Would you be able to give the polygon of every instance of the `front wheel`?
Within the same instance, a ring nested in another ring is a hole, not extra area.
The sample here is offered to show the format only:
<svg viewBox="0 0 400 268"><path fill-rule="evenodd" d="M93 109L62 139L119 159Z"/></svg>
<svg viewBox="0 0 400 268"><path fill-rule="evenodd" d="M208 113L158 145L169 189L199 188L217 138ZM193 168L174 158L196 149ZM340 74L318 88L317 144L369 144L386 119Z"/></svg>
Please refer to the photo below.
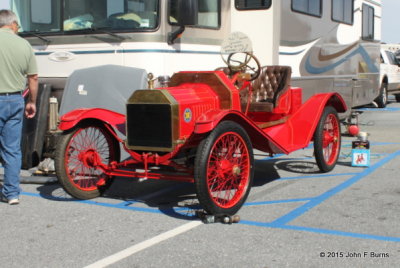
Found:
<svg viewBox="0 0 400 268"><path fill-rule="evenodd" d="M195 184L198 198L200 203L207 212L214 215L234 215L241 207L247 198L252 184L253 176L253 164L254 160L252 147L250 139L244 129L236 123L231 121L224 121L215 128L206 139L201 142L197 151L195 163Z"/></svg>
<svg viewBox="0 0 400 268"><path fill-rule="evenodd" d="M57 145L55 159L55 166L58 179L64 190L72 196L79 199L90 199L100 196L104 190L108 189L114 178L109 177L95 166L99 163L107 165L114 161L119 161L120 156L120 152L118 143L112 135L102 124L95 122L86 122L76 127L71 131L64 133L60 138Z"/></svg>
<svg viewBox="0 0 400 268"><path fill-rule="evenodd" d="M340 124L337 112L332 106L326 106L322 114L314 135L314 152L317 164L321 172L328 172L332 170L335 166L337 162L339 156L341 144L341 135Z"/></svg>

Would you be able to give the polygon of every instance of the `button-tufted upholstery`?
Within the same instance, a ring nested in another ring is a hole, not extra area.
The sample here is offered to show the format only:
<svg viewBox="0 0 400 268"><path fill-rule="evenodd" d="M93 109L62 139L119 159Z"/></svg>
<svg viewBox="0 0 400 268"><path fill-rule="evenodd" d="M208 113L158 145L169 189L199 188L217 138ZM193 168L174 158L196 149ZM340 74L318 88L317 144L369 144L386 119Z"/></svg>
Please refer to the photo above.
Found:
<svg viewBox="0 0 400 268"><path fill-rule="evenodd" d="M273 108L275 108L277 104L277 101L282 94L287 91L290 84L291 72L291 66L262 66L260 76L252 82L253 88L253 92L250 106L248 111L259 111L272 112ZM247 100L243 100L247 102Z"/></svg>

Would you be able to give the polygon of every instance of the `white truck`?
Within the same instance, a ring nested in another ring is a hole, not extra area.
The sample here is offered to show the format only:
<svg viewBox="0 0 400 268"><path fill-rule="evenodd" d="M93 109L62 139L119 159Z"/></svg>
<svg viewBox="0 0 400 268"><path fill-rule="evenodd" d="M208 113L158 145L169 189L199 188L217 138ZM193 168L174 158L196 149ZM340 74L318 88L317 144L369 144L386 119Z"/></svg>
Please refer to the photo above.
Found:
<svg viewBox="0 0 400 268"><path fill-rule="evenodd" d="M388 94L394 94L397 102L400 102L400 63L392 51L387 48L387 45L382 45L381 52L380 77L381 86L379 95L375 101L380 109L386 107L388 100Z"/></svg>

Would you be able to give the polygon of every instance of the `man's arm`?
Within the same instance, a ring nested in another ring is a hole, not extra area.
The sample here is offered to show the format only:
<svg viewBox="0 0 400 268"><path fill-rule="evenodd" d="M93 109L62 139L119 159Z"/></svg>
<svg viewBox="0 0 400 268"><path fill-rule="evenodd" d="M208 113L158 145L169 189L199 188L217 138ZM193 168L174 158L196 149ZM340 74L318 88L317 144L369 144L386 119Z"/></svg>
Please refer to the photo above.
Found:
<svg viewBox="0 0 400 268"><path fill-rule="evenodd" d="M38 75L36 74L34 75L28 75L28 81L29 95L28 100L26 104L25 111L25 116L28 118L32 118L35 116L36 112L36 101L38 89Z"/></svg>

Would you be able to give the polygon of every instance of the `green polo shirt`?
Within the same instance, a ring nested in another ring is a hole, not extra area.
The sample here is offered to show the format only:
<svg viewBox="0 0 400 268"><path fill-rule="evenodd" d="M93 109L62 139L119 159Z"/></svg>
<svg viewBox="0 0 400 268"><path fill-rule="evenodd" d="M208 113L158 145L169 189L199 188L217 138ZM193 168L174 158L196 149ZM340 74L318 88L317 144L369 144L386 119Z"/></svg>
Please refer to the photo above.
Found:
<svg viewBox="0 0 400 268"><path fill-rule="evenodd" d="M12 29L4 28L0 28L0 93L22 91L26 86L26 75L33 75L38 73L36 61L32 47L26 40L13 33Z"/></svg>

